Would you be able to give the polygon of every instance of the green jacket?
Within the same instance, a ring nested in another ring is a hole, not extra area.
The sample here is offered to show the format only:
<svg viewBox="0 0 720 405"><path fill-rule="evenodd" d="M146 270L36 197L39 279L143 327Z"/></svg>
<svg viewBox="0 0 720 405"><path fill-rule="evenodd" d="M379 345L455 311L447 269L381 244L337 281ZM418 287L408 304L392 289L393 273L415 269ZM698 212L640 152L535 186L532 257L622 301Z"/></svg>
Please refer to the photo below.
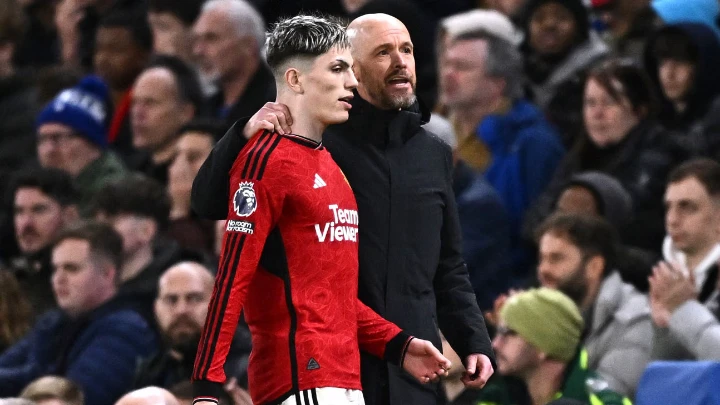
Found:
<svg viewBox="0 0 720 405"><path fill-rule="evenodd" d="M568 369L562 388L556 395L554 399L566 398L576 400L588 405L633 405L629 399L609 389L608 384L599 377L592 371L588 369L588 357L586 349L582 349L572 363L572 367ZM472 405L526 405L516 401L512 401L505 382L500 378L493 382L489 382L487 387L478 393L478 398Z"/></svg>
<svg viewBox="0 0 720 405"><path fill-rule="evenodd" d="M105 184L124 177L128 172L125 166L119 157L112 152L106 151L99 158L92 162L81 171L75 179L75 184L81 196L81 200L79 206L80 212L83 217L89 214L89 205L92 198Z"/></svg>

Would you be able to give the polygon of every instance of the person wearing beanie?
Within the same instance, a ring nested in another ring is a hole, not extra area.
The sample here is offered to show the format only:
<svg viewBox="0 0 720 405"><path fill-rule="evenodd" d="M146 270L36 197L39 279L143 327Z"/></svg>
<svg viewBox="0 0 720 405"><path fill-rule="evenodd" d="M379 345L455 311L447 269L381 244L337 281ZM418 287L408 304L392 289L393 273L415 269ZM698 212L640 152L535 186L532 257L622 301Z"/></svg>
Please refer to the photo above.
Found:
<svg viewBox="0 0 720 405"><path fill-rule="evenodd" d="M567 296L559 291L547 288L537 288L515 294L509 297L501 307L497 333L493 341L493 347L497 356L499 373L505 377L511 376L520 379L525 383L530 400L527 404L538 405L545 405L554 400L561 399L574 400L587 405L607 404L627 404L621 395L609 389L607 384L592 371L588 369L587 352L582 348L581 343L584 326L583 318L577 305Z"/></svg>
<svg viewBox="0 0 720 405"><path fill-rule="evenodd" d="M107 86L99 77L90 75L84 78L76 86L62 91L41 111L36 120L37 134L37 149L38 159L41 166L63 170L72 176L81 195L80 209L84 214L90 199L105 183L124 176L127 171L118 157L108 150L107 132L109 96Z"/></svg>
<svg viewBox="0 0 720 405"><path fill-rule="evenodd" d="M525 58L525 72L533 101L546 112L551 122L557 126L567 148L582 129L582 110L583 78L586 71L602 59L609 55L609 48L590 28L588 10L581 0L530 0L523 23L523 29L526 33L525 42L520 46Z"/></svg>

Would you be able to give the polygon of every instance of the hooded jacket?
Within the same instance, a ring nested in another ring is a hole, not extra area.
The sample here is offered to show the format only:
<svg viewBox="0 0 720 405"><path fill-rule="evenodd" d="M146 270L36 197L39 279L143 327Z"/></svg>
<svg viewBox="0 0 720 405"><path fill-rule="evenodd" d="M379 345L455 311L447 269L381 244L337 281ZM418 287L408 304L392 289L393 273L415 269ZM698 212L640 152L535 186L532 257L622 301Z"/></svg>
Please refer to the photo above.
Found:
<svg viewBox="0 0 720 405"><path fill-rule="evenodd" d="M659 61L655 58L654 51L655 45L659 36L671 32L679 32L685 34L696 48L699 59L696 66L692 86L687 95L687 108L682 112L676 111L670 100L663 96L660 121L666 128L685 132L691 130L696 123L705 116L712 102L720 93L720 77L717 73L717 68L720 64L720 40L715 32L705 24L699 23L680 23L661 28L648 40L644 54L645 68L658 89L658 94L663 94L659 76Z"/></svg>
<svg viewBox="0 0 720 405"><path fill-rule="evenodd" d="M526 72L529 78L529 86L534 101L543 111L557 94L558 87L589 68L596 62L610 52L608 46L590 29L587 10L580 0L533 0L528 5L523 23L523 31L528 33L521 48L526 58ZM576 41L564 55L556 55L550 56L540 55L530 47L530 21L535 10L544 4L553 2L559 4L569 10L575 20L577 35Z"/></svg>

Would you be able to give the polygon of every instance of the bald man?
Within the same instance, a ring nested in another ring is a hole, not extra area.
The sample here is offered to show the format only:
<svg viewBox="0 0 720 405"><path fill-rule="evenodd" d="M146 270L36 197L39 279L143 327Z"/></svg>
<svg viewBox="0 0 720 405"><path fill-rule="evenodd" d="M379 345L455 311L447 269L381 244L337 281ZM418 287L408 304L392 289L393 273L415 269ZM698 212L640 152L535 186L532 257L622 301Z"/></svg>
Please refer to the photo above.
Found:
<svg viewBox="0 0 720 405"><path fill-rule="evenodd" d="M399 20L384 14L359 16L348 28L354 62L353 69L358 83L347 123L328 127L323 136L323 144L343 171L355 194L360 221L359 232L359 298L382 316L417 337L430 340L436 347L441 347L438 326L463 360L467 370L463 380L468 387L481 388L493 372L494 356L483 318L477 304L461 254L461 235L452 186L452 157L449 148L440 140L421 126L429 120L430 113L416 100L414 46L406 28ZM201 216L218 220L227 219L230 184L228 174L238 154L250 138L262 128L292 134L293 118L285 105L269 102L249 120L237 122L219 142L200 170L193 185L192 202L194 210ZM429 405L438 403L434 390L416 383L396 367L363 354L361 372L364 401L368 405L395 404ZM308 193L320 192L308 184Z"/></svg>
<svg viewBox="0 0 720 405"><path fill-rule="evenodd" d="M129 393L122 397L115 405L180 405L177 399L168 391L164 389L156 387L147 387Z"/></svg>
<svg viewBox="0 0 720 405"><path fill-rule="evenodd" d="M208 307L214 284L214 276L208 268L198 262L181 262L167 269L158 281L158 294L153 307L162 338L163 346L159 352L141 363L135 377L134 385L135 389L149 386L157 386L169 389L179 383L190 379L200 337L207 315ZM246 378L246 366L249 349L247 332L244 328L245 335L238 333L225 368L228 375L244 382Z"/></svg>

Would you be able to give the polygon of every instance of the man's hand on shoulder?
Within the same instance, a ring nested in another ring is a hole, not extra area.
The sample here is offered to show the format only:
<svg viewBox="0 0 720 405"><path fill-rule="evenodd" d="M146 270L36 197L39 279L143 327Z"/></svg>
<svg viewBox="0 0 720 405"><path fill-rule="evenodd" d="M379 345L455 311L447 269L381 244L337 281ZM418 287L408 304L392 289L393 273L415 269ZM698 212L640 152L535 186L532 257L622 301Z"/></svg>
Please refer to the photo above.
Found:
<svg viewBox="0 0 720 405"><path fill-rule="evenodd" d="M461 380L466 387L477 389L483 388L494 372L491 361L488 356L481 354L470 354L466 360L466 371Z"/></svg>
<svg viewBox="0 0 720 405"><path fill-rule="evenodd" d="M243 129L243 136L248 140L259 131L264 129L282 134L288 134L292 132L291 127L293 121L288 107L284 104L272 102L268 102L257 112L253 115Z"/></svg>

